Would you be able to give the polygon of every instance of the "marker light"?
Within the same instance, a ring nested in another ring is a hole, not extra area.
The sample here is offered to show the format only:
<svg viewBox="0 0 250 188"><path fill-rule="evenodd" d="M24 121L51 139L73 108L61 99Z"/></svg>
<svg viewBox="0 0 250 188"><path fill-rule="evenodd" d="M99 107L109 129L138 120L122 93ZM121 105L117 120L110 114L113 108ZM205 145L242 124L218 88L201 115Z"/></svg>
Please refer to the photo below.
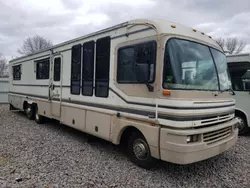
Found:
<svg viewBox="0 0 250 188"><path fill-rule="evenodd" d="M198 30L194 29L192 30L195 32Z"/></svg>
<svg viewBox="0 0 250 188"><path fill-rule="evenodd" d="M171 90L163 90L162 94L167 96L171 95Z"/></svg>
<svg viewBox="0 0 250 188"><path fill-rule="evenodd" d="M172 28L176 28L176 26L175 25L171 25Z"/></svg>

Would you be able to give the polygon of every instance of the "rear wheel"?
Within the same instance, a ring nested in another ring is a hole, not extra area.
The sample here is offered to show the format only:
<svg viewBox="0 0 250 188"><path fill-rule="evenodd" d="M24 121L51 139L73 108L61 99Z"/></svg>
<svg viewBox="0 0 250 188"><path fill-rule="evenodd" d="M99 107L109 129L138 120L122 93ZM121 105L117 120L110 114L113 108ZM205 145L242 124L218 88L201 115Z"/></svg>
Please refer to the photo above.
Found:
<svg viewBox="0 0 250 188"><path fill-rule="evenodd" d="M131 161L137 165L143 168L148 169L154 166L156 161L151 155L149 147L146 140L142 134L138 132L133 132L129 138L128 143L127 149L128 155Z"/></svg>
<svg viewBox="0 0 250 188"><path fill-rule="evenodd" d="M34 118L34 107L32 105L28 104L27 103L27 107L25 109L26 117L27 115L28 119L33 120Z"/></svg>
<svg viewBox="0 0 250 188"><path fill-rule="evenodd" d="M35 121L37 124L41 124L44 123L44 117L43 116L38 114L38 107L36 107L35 114Z"/></svg>
<svg viewBox="0 0 250 188"><path fill-rule="evenodd" d="M239 135L243 135L249 132L249 128L246 122L246 119L241 116L236 116L236 118L237 118L239 122L238 126L239 130Z"/></svg>

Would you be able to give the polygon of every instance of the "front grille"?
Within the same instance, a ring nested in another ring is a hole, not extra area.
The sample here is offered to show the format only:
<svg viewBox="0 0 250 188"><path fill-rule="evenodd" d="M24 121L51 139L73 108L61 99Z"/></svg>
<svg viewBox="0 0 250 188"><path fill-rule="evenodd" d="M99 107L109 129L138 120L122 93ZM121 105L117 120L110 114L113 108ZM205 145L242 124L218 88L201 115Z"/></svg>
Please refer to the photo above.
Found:
<svg viewBox="0 0 250 188"><path fill-rule="evenodd" d="M232 114L223 114L225 115L213 116L212 116L204 118L201 119L201 126L213 124L225 122L233 119L234 115Z"/></svg>
<svg viewBox="0 0 250 188"><path fill-rule="evenodd" d="M203 134L203 141L207 143L208 145L213 144L228 137L232 134L232 127L227 127L222 129L221 129L214 131L213 131L206 133Z"/></svg>

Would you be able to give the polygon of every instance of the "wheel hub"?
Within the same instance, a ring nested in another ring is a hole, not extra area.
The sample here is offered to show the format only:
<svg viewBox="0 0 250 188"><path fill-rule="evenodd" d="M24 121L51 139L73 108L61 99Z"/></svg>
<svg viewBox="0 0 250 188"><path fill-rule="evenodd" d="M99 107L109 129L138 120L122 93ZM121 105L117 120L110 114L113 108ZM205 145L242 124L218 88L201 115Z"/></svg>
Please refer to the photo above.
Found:
<svg viewBox="0 0 250 188"><path fill-rule="evenodd" d="M138 139L138 140L135 141L133 145L133 150L136 157L141 160L145 160L147 158L148 154L148 149L146 145L143 140Z"/></svg>
<svg viewBox="0 0 250 188"><path fill-rule="evenodd" d="M240 131L243 130L245 125L243 119L238 117L238 123L239 121L238 126L238 127Z"/></svg>
<svg viewBox="0 0 250 188"><path fill-rule="evenodd" d="M36 114L36 119L39 120L39 116L40 115Z"/></svg>

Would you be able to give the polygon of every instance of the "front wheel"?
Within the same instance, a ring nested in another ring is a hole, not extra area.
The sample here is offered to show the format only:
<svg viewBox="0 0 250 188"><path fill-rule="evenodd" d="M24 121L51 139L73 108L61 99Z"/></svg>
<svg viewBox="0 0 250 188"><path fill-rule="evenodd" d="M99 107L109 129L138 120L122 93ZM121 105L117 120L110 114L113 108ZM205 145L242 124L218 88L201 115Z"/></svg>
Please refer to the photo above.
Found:
<svg viewBox="0 0 250 188"><path fill-rule="evenodd" d="M38 107L36 107L35 116L35 122L38 124L42 124L44 121L44 117L43 116L38 114Z"/></svg>
<svg viewBox="0 0 250 188"><path fill-rule="evenodd" d="M239 135L243 135L249 132L249 128L247 123L246 122L245 118L244 118L240 116L236 116L236 118L237 118L239 122L238 127L239 131Z"/></svg>
<svg viewBox="0 0 250 188"><path fill-rule="evenodd" d="M128 155L131 161L142 168L149 169L155 165L156 159L151 156L150 150L145 138L144 137L141 133L137 132L133 132L129 138L128 143L127 149Z"/></svg>

